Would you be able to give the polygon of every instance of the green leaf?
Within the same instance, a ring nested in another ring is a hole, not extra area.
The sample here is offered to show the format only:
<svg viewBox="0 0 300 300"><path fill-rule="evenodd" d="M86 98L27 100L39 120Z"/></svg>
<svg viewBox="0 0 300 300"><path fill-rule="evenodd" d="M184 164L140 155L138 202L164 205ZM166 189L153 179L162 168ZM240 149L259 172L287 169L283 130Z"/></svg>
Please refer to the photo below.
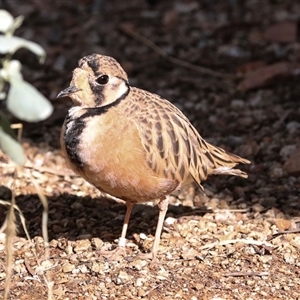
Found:
<svg viewBox="0 0 300 300"><path fill-rule="evenodd" d="M50 116L53 111L53 107L49 101L36 89L31 85L25 81L21 79L14 78L10 78L10 87L7 98L7 107L10 112L15 116L20 119L30 122L36 122L44 120Z"/></svg>
<svg viewBox="0 0 300 300"><path fill-rule="evenodd" d="M9 82L10 80L11 82L11 78L16 79L23 80L23 75L22 77L21 70L22 66L20 62L17 60L4 60L3 63L3 67L4 68L0 69L0 78L2 78L2 82L4 80Z"/></svg>
<svg viewBox="0 0 300 300"><path fill-rule="evenodd" d="M0 147L2 148L3 152L7 154L13 161L22 166L25 162L25 155L22 147L20 143L19 143L9 135L0 127Z"/></svg>
<svg viewBox="0 0 300 300"><path fill-rule="evenodd" d="M10 112L15 116L22 120L30 122L35 122L44 120L50 116L53 111L53 107L49 101L34 87L23 79L21 72L21 63L17 60L13 60L4 62L4 68L0 70L0 76L11 84L9 90L7 97L7 107Z"/></svg>
<svg viewBox="0 0 300 300"><path fill-rule="evenodd" d="M7 32L13 27L14 23L14 19L12 15L8 12L5 10L0 10L0 32L4 32L5 33Z"/></svg>
<svg viewBox="0 0 300 300"><path fill-rule="evenodd" d="M19 37L14 36L10 36L0 35L0 53L2 54L6 54L8 53L13 54L20 48L26 48L37 55L40 59L40 62L44 62L44 61L46 54L43 48L39 45L35 43Z"/></svg>

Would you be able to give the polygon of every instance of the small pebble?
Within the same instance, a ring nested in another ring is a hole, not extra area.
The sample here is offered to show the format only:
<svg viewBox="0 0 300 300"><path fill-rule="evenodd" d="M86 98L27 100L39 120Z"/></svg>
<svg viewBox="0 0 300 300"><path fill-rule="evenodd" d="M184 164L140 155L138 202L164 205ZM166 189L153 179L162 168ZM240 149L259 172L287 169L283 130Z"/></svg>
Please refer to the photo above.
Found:
<svg viewBox="0 0 300 300"><path fill-rule="evenodd" d="M147 239L147 235L143 233L139 233L141 234L139 236L141 240L146 240Z"/></svg>
<svg viewBox="0 0 300 300"><path fill-rule="evenodd" d="M101 267L99 263L95 262L94 261L91 267L91 270L94 272L98 273L101 269Z"/></svg>
<svg viewBox="0 0 300 300"><path fill-rule="evenodd" d="M103 241L99 238L92 238L91 242L92 246L96 248L97 250L101 249L103 245Z"/></svg>
<svg viewBox="0 0 300 300"><path fill-rule="evenodd" d="M139 287L143 286L143 284L145 280L145 278L144 278L140 277L142 278L137 278L134 285L137 287Z"/></svg>
<svg viewBox="0 0 300 300"><path fill-rule="evenodd" d="M138 297L144 297L146 295L146 291L144 289L140 288L139 290L138 288Z"/></svg>
<svg viewBox="0 0 300 300"><path fill-rule="evenodd" d="M72 272L75 268L75 265L71 264L68 262L64 264L62 269L64 273Z"/></svg>
<svg viewBox="0 0 300 300"><path fill-rule="evenodd" d="M206 205L208 208L214 209L218 207L219 203L220 202L218 198L213 198L211 199L210 199Z"/></svg>
<svg viewBox="0 0 300 300"><path fill-rule="evenodd" d="M171 226L172 225L176 222L176 218L171 217L167 217L164 222L167 226Z"/></svg>
<svg viewBox="0 0 300 300"><path fill-rule="evenodd" d="M74 250L77 254L77 252L85 251L91 246L91 242L88 240L80 240L76 241L75 245Z"/></svg>
<svg viewBox="0 0 300 300"><path fill-rule="evenodd" d="M69 255L73 254L73 248L69 243L65 248L65 252Z"/></svg>
<svg viewBox="0 0 300 300"><path fill-rule="evenodd" d="M130 263L130 267L139 271L143 269L147 264L146 260L138 259Z"/></svg>
<svg viewBox="0 0 300 300"><path fill-rule="evenodd" d="M79 270L80 270L80 272L84 274L87 273L88 273L89 270L88 269L86 266L87 265L80 265L76 268Z"/></svg>
<svg viewBox="0 0 300 300"><path fill-rule="evenodd" d="M124 271L120 271L117 278L116 277L115 284L119 285L127 283L130 279L130 275L128 275L128 273Z"/></svg>
<svg viewBox="0 0 300 300"><path fill-rule="evenodd" d="M243 100L237 99L233 99L230 104L233 109L237 110L241 109L245 107L245 101Z"/></svg>
<svg viewBox="0 0 300 300"><path fill-rule="evenodd" d="M285 160L294 152L296 148L297 148L295 144L291 144L293 145L286 145L281 148L280 152L280 156Z"/></svg>
<svg viewBox="0 0 300 300"><path fill-rule="evenodd" d="M257 203L253 205L252 204L252 208L254 212L261 212L266 209L265 208L265 207L258 203Z"/></svg>

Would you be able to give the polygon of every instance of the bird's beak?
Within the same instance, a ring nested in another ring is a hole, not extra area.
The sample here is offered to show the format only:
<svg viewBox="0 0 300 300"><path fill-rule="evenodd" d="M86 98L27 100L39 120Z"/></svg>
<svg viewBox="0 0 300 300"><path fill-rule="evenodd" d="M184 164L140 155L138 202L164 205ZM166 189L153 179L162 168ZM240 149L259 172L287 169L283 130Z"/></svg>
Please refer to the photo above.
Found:
<svg viewBox="0 0 300 300"><path fill-rule="evenodd" d="M80 89L79 89L75 86L69 86L69 87L65 89L58 93L60 94L57 95L57 99L58 98L66 97L73 93L80 91L82 90Z"/></svg>

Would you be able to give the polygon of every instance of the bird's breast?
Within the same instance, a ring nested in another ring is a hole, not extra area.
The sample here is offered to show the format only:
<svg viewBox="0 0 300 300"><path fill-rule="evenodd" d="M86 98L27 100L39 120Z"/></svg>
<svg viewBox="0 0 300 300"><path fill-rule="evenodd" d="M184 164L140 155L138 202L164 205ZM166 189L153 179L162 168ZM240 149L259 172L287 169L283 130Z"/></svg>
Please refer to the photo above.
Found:
<svg viewBox="0 0 300 300"><path fill-rule="evenodd" d="M142 202L151 200L165 196L177 187L178 183L168 179L159 177L149 166L147 162L145 150L143 146L137 128L127 118L123 118L112 110L103 114L84 118L80 117L76 119L66 120L62 137L62 144L66 154L69 164L73 170L102 191L125 200L129 200L135 202Z"/></svg>

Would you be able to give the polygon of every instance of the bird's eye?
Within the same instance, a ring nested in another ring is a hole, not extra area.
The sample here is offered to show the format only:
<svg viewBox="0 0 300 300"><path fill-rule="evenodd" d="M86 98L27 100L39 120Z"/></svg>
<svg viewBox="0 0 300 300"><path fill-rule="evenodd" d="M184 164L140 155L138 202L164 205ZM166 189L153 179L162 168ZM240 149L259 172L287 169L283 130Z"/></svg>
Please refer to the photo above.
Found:
<svg viewBox="0 0 300 300"><path fill-rule="evenodd" d="M96 81L98 84L103 85L107 84L109 80L109 76L107 75L104 75L100 76L100 77L96 79Z"/></svg>

